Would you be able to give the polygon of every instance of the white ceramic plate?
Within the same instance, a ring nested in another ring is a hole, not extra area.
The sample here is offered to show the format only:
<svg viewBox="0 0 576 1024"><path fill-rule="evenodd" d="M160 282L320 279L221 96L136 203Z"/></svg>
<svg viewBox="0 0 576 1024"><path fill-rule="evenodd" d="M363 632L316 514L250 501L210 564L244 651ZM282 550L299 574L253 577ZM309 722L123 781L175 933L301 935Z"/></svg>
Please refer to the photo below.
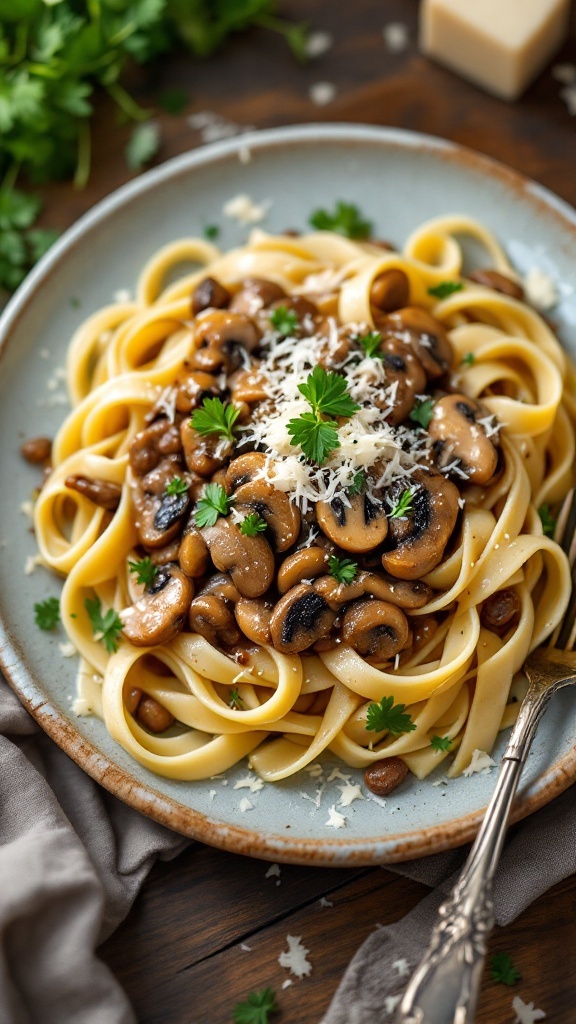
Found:
<svg viewBox="0 0 576 1024"><path fill-rule="evenodd" d="M76 716L70 711L75 682L75 659L65 659L58 648L65 635L43 633L34 625L33 602L58 593L58 580L42 569L25 576L25 559L35 553L34 538L20 504L29 500L39 474L17 454L22 438L54 434L66 411L62 382L57 373L73 330L84 317L109 301L118 289L132 289L144 260L164 243L185 235L201 234L205 224L221 223L223 248L242 242L248 232L221 215L224 202L239 193L247 193L256 201L271 200L266 229L305 228L310 211L341 199L356 203L375 224L377 235L401 245L410 231L427 218L454 211L480 218L498 236L521 273L536 265L554 277L562 298L553 314L565 346L576 352L576 298L571 284L576 278L576 213L545 190L485 158L438 140L401 131L346 125L310 125L256 133L185 154L126 185L83 217L52 249L14 297L1 319L0 428L3 444L0 472L0 545L2 658L9 681L44 729L87 772L122 799L178 831L223 848L268 859L322 865L355 865L408 859L460 844L473 836L495 782L495 772L436 785L434 776L419 784L413 777L382 805L366 798L340 809L346 818L345 828L327 827L330 806L339 804L341 778L328 783L303 775L252 793L233 784L248 773L245 764L227 774L227 778L198 783L175 782L149 774L112 741L99 719ZM555 697L542 723L524 774L515 811L516 818L530 813L565 789L576 776L576 693L566 691ZM246 794L254 806L243 814L238 805ZM339 766L356 783L362 774ZM323 779L327 779L334 762L326 762ZM494 756L497 761L505 746L502 738Z"/></svg>

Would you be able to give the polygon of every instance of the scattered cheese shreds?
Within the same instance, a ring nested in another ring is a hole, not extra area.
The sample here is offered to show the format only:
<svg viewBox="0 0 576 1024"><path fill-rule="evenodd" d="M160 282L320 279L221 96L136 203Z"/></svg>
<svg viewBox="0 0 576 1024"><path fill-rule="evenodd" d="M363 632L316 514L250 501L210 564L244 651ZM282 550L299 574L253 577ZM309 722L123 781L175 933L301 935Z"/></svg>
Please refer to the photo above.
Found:
<svg viewBox="0 0 576 1024"><path fill-rule="evenodd" d="M254 808L254 806L248 798L244 796L241 800L239 804L239 810L243 813Z"/></svg>
<svg viewBox="0 0 576 1024"><path fill-rule="evenodd" d="M345 827L347 818L337 811L335 805L331 806L329 809L329 817L325 824L327 827L340 828Z"/></svg>
<svg viewBox="0 0 576 1024"><path fill-rule="evenodd" d="M62 642L58 643L59 650L62 656L66 658L73 657L77 653L77 649L71 641L66 643Z"/></svg>
<svg viewBox="0 0 576 1024"><path fill-rule="evenodd" d="M305 45L305 53L308 58L313 58L321 56L331 48L333 43L333 38L330 32L324 31L309 32Z"/></svg>
<svg viewBox="0 0 576 1024"><path fill-rule="evenodd" d="M519 996L515 996L512 1001L512 1007L516 1015L515 1024L533 1024L546 1018L546 1013L542 1010L535 1007L533 1002L525 1003Z"/></svg>
<svg viewBox="0 0 576 1024"><path fill-rule="evenodd" d="M288 968L290 972L300 979L310 974L312 970L312 965L307 959L307 955L310 951L301 943L301 937L292 936L288 934L286 938L288 945L288 951L282 952L278 958L278 962L281 967Z"/></svg>
<svg viewBox="0 0 576 1024"><path fill-rule="evenodd" d="M385 1012L389 1015L393 1012L402 999L402 995L385 996L384 1000L385 1008Z"/></svg>
<svg viewBox="0 0 576 1024"><path fill-rule="evenodd" d="M264 783L261 778L249 775L236 781L233 788L235 789L248 788L253 794L263 789Z"/></svg>
<svg viewBox="0 0 576 1024"><path fill-rule="evenodd" d="M406 50L409 44L409 32L408 27L405 23L397 22L391 22L383 27L383 37L387 48L390 52L397 53Z"/></svg>
<svg viewBox="0 0 576 1024"><path fill-rule="evenodd" d="M334 906L333 901L330 900L325 897L320 897L319 902L320 907L325 908L329 908Z"/></svg>
<svg viewBox="0 0 576 1024"><path fill-rule="evenodd" d="M252 947L245 943L242 943L240 946L241 949L246 952L250 952L252 951Z"/></svg>
<svg viewBox="0 0 576 1024"><path fill-rule="evenodd" d="M537 267L532 267L524 277L524 288L527 300L538 309L545 310L552 308L558 301L558 293L555 283L549 275Z"/></svg>
<svg viewBox="0 0 576 1024"><path fill-rule="evenodd" d="M273 877L279 877L281 873L281 869L279 864L275 863L270 865L266 872L265 876L266 878Z"/></svg>
<svg viewBox="0 0 576 1024"><path fill-rule="evenodd" d="M93 714L92 709L88 702L85 698L77 697L72 704L72 710L76 716L89 716Z"/></svg>
<svg viewBox="0 0 576 1024"><path fill-rule="evenodd" d="M290 979L285 979L282 984L281 987L283 991L295 983Z"/></svg>
<svg viewBox="0 0 576 1024"><path fill-rule="evenodd" d="M271 204L271 200L265 200L260 203L255 203L247 194L240 194L226 202L222 209L224 215L233 219L237 220L239 224L244 225L254 224L263 220L266 216Z"/></svg>
<svg viewBox="0 0 576 1024"><path fill-rule="evenodd" d="M401 958L395 961L394 961L392 965L393 969L397 971L399 977L406 977L409 973L409 967L408 962L405 958Z"/></svg>
<svg viewBox="0 0 576 1024"><path fill-rule="evenodd" d="M325 106L331 103L334 99L336 95L336 87L332 82L322 82L313 83L309 89L309 97L313 104L317 106Z"/></svg>
<svg viewBox="0 0 576 1024"><path fill-rule="evenodd" d="M338 802L338 806L346 807L351 805L354 800L363 800L364 798L360 784L352 784L347 782L343 785L337 787L341 792L341 796Z"/></svg>
<svg viewBox="0 0 576 1024"><path fill-rule="evenodd" d="M470 777L472 774L484 772L489 773L492 767L496 766L496 762L489 756L487 752L478 749L474 749L470 763L463 771L463 776Z"/></svg>

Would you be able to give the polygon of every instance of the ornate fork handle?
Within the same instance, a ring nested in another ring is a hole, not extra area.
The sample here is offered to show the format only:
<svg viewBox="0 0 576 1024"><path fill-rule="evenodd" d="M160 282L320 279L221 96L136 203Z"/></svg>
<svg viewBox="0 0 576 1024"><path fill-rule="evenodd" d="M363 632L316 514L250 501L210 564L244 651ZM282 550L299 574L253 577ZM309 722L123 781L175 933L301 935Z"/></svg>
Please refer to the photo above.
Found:
<svg viewBox="0 0 576 1024"><path fill-rule="evenodd" d="M560 687L575 681L573 658L569 664L560 653L551 663L549 651L546 657L537 651L525 666L530 685L504 755L496 786L481 827L459 879L447 901L439 909L439 920L433 931L429 947L408 986L397 1011L396 1024L473 1024L478 998L488 937L493 927L492 883L504 840L508 818L520 776L540 719L551 696Z"/></svg>

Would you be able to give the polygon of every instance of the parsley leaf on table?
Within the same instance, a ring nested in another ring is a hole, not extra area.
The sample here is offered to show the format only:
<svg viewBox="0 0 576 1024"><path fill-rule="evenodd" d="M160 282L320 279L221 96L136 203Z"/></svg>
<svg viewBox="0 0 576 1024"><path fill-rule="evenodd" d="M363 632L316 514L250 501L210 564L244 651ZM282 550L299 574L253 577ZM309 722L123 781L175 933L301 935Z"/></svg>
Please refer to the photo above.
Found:
<svg viewBox="0 0 576 1024"><path fill-rule="evenodd" d="M265 531L267 527L267 523L265 519L261 517L258 513L254 512L246 516L240 525L240 532L246 536L252 537Z"/></svg>
<svg viewBox="0 0 576 1024"><path fill-rule="evenodd" d="M430 398L423 400L417 400L409 414L409 419L416 423L424 429L427 429L432 418L434 405L434 399Z"/></svg>
<svg viewBox="0 0 576 1024"><path fill-rule="evenodd" d="M97 596L93 599L87 598L84 603L92 628L95 639L103 642L108 653L115 653L118 646L118 639L123 627L122 621L115 610L111 608L102 616L101 600Z"/></svg>
<svg viewBox="0 0 576 1024"><path fill-rule="evenodd" d="M385 730L395 735L399 735L416 730L416 725L412 722L410 714L405 713L405 704L394 704L394 696L381 698L380 703L371 703L367 709L367 720L366 729L380 732Z"/></svg>
<svg viewBox="0 0 576 1024"><path fill-rule="evenodd" d="M150 122L136 125L125 148L126 163L131 170L139 171L152 161L158 151L160 144L160 130L157 124Z"/></svg>
<svg viewBox="0 0 576 1024"><path fill-rule="evenodd" d="M348 558L341 559L334 555L329 558L329 572L332 577L336 579L339 583L347 585L351 584L354 580L357 574L358 566L354 561Z"/></svg>
<svg viewBox="0 0 576 1024"><path fill-rule="evenodd" d="M444 281L435 286L428 288L428 294L435 297L442 299L449 297L452 294L462 290L464 286L461 282L448 281Z"/></svg>
<svg viewBox="0 0 576 1024"><path fill-rule="evenodd" d="M172 89L161 94L158 100L159 106L167 113L173 116L178 116L183 113L188 103L188 96L185 90L179 89Z"/></svg>
<svg viewBox="0 0 576 1024"><path fill-rule="evenodd" d="M145 558L137 561L129 561L128 564L130 573L136 574L136 582L139 584L149 586L154 583L159 571L159 567L152 563L150 557L146 556Z"/></svg>
<svg viewBox="0 0 576 1024"><path fill-rule="evenodd" d="M258 992L251 992L245 1002L239 1003L234 1007L234 1024L268 1024L270 1014L278 1011L275 993L271 988L266 988Z"/></svg>
<svg viewBox="0 0 576 1024"><path fill-rule="evenodd" d="M43 630L51 630L55 628L60 621L60 609L59 600L53 596L43 601L34 604L35 622Z"/></svg>
<svg viewBox="0 0 576 1024"><path fill-rule="evenodd" d="M556 519L552 513L548 504L543 504L538 509L538 514L540 518L544 535L548 537L553 537L556 525Z"/></svg>
<svg viewBox="0 0 576 1024"><path fill-rule="evenodd" d="M231 506L233 502L233 497L228 498L223 487L219 484L209 483L206 487L203 497L198 500L194 517L195 523L199 527L213 526L219 517L228 515Z"/></svg>
<svg viewBox="0 0 576 1024"><path fill-rule="evenodd" d="M232 442L236 439L233 432L234 425L240 414L240 408L228 402L224 403L218 398L205 398L201 409L196 409L189 423L199 434L205 436L216 434Z"/></svg>
<svg viewBox="0 0 576 1024"><path fill-rule="evenodd" d="M333 231L351 239L365 240L371 236L373 226L371 222L363 219L359 210L355 205L338 200L333 213L320 209L313 212L309 219L310 225L318 230Z"/></svg>
<svg viewBox="0 0 576 1024"><path fill-rule="evenodd" d="M508 986L512 986L522 979L522 975L513 964L510 956L506 953L501 952L496 954L490 958L490 968L493 980Z"/></svg>
<svg viewBox="0 0 576 1024"><path fill-rule="evenodd" d="M452 740L448 737L442 737L435 735L431 737L430 744L433 749L438 752L448 752L452 744Z"/></svg>

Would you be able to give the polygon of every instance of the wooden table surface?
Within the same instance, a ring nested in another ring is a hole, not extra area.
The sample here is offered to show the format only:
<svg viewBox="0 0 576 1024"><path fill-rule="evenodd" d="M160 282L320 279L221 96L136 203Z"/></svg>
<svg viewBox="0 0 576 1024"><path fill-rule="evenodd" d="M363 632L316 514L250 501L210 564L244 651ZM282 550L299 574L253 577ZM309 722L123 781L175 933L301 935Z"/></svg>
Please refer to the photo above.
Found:
<svg viewBox="0 0 576 1024"><path fill-rule="evenodd" d="M234 1005L251 991L270 986L276 990L281 1010L272 1020L289 1024L317 1024L350 958L376 925L397 921L427 893L426 888L380 868L344 870L283 866L280 877L266 877L267 864L194 844L174 862L155 866L129 917L100 951L127 990L142 1024L229 1024ZM520 101L512 105L495 100L421 57L416 47L417 0L357 0L352 4L331 3L326 0L292 0L283 5L283 14L332 33L335 42L328 53L305 66L297 65L280 38L258 29L235 38L223 52L203 63L183 55L134 72L130 86L144 106L166 89L184 88L190 97L187 111L177 118L159 114L162 140L159 161L201 144L201 135L187 120L196 112L208 110L240 126L266 127L285 123L330 120L399 126L442 136L493 156L533 177L576 206L576 123L559 94L561 86L547 70ZM543 896L513 924L493 934L490 951L509 951L524 977L518 994L545 1010L550 1024L573 1024L576 1019L576 880L574 876ZM122 155L129 128L111 127L112 111L104 102L98 106L93 149L93 171L89 187L81 193L64 184L45 188L45 223L63 227L130 176ZM313 974L282 991L287 972L276 962L288 932L299 936L310 951ZM513 991L486 978L477 1024L505 1024L514 1020L511 1002ZM411 43L403 53L389 53L382 37L383 24L396 21L409 25ZM309 99L309 87L320 80L336 86L335 100L320 109ZM557 60L576 59L576 18L573 14L571 37ZM319 906L321 896L329 897L332 907Z"/></svg>

